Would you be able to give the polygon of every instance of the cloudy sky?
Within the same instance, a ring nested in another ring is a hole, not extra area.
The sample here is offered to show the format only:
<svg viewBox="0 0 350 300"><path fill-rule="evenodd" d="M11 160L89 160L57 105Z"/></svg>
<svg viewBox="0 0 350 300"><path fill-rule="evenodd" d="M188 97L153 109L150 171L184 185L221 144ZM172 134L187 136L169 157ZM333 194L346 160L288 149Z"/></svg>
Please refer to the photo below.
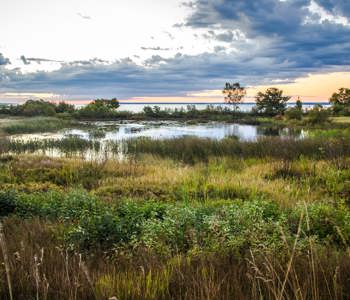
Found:
<svg viewBox="0 0 350 300"><path fill-rule="evenodd" d="M173 0L0 0L0 102L22 101L29 98L42 98L50 100L69 100L84 101L99 97L114 97L127 101L223 101L220 91L226 81L238 82L250 88L247 101L252 100L256 91L271 86L282 87L289 96L300 96L306 101L324 101L337 89L344 86L350 87L350 0L197 0L193 1Z"/></svg>

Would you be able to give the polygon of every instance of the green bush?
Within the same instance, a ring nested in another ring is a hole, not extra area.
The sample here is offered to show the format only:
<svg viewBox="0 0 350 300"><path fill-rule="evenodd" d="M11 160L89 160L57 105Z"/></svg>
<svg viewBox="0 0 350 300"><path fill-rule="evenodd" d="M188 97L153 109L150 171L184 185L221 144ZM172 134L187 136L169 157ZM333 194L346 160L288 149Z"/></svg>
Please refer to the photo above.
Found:
<svg viewBox="0 0 350 300"><path fill-rule="evenodd" d="M329 112L326 110L322 108L323 107L319 105L315 105L312 109L308 111L307 115L308 119L308 123L315 125L316 124L321 124L327 122L329 117Z"/></svg>
<svg viewBox="0 0 350 300"><path fill-rule="evenodd" d="M299 205L294 209L286 209L282 208L272 201L257 199L246 201L237 201L206 204L194 203L190 205L179 203L142 202L122 201L118 204L104 203L80 189L66 193L54 191L28 194L5 192L0 193L1 216L12 214L27 218L38 217L66 223L65 238L66 242L73 248L77 248L82 251L93 248L101 248L107 251L112 251L117 248L140 249L146 247L153 251L165 254L181 252L215 251L228 252L236 251L243 252L249 249L276 249L284 247L284 239L292 243L298 230L300 218L303 215L301 236L299 237L301 246L307 244L307 239L312 238L316 243L336 245L340 247L346 246L350 240L350 211L344 206L324 202Z"/></svg>
<svg viewBox="0 0 350 300"><path fill-rule="evenodd" d="M6 216L14 212L16 208L16 199L17 201L16 194L12 191L0 191L0 216Z"/></svg>
<svg viewBox="0 0 350 300"><path fill-rule="evenodd" d="M300 109L296 107L292 108L290 108L286 110L285 115L287 119L292 120L301 120L303 116L303 111Z"/></svg>

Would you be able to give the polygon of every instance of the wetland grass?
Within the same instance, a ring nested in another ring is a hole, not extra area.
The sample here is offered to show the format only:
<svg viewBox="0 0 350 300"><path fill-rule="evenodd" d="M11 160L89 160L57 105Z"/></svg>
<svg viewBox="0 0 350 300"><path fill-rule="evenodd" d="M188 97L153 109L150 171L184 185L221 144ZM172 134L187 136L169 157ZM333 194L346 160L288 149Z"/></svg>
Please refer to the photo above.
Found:
<svg viewBox="0 0 350 300"><path fill-rule="evenodd" d="M52 132L72 126L73 122L69 120L61 119L50 117L34 117L36 118L21 119L21 120L9 122L8 124L3 125L1 129L6 133L11 135L16 134L32 133L41 132Z"/></svg>

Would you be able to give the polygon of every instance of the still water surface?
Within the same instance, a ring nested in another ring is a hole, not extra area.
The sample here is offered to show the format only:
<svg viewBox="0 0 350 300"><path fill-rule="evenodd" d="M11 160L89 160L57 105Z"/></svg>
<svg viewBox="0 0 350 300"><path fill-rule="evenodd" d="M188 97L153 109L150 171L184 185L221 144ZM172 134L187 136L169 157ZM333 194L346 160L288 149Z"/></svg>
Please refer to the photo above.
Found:
<svg viewBox="0 0 350 300"><path fill-rule="evenodd" d="M253 141L262 136L278 136L302 138L306 135L304 131L293 131L287 128L269 128L252 125L232 124L216 122L212 122L203 124L190 125L177 122L168 121L164 122L118 122L112 121L110 122L89 122L89 127L81 129L67 129L54 133L26 134L13 136L14 139L28 140L33 139L60 139L74 135L84 139L95 139L101 141L120 141L143 137L154 139L167 139L188 136L192 136L202 138L207 138L219 140L228 137L236 137L242 141ZM99 130L102 134L98 136L93 135L94 130Z"/></svg>
<svg viewBox="0 0 350 300"><path fill-rule="evenodd" d="M174 121L152 122L118 122L112 121L110 122L92 122L82 123L82 127L78 129L74 128L67 129L53 133L27 134L11 136L13 140L17 140L25 142L33 140L54 139L58 140L74 136L82 139L99 141L101 146L98 151L94 150L87 150L79 153L63 152L58 149L44 149L33 152L32 153L54 157L78 156L85 159L92 160L99 160L107 158L111 158L124 159L127 152L125 141L132 139L144 137L157 140L162 139L168 139L189 136L219 140L229 137L235 137L242 141L253 141L264 136L274 136L302 138L307 134L303 131L293 131L287 128L282 129L276 128L267 128L251 125L233 124L213 122L203 124L191 125L180 123ZM116 142L118 146L118 153L109 150L109 142Z"/></svg>

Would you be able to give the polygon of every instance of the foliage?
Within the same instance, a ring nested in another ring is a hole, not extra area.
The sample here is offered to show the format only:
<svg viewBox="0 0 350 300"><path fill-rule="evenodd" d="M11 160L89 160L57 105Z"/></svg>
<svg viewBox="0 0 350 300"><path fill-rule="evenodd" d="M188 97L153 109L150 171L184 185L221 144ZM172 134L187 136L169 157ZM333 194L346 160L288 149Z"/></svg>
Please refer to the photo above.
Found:
<svg viewBox="0 0 350 300"><path fill-rule="evenodd" d="M268 88L265 93L259 92L256 97L256 108L257 112L272 116L280 114L283 114L286 108L287 100L288 102L291 98L287 96L283 96L283 91L276 88Z"/></svg>
<svg viewBox="0 0 350 300"><path fill-rule="evenodd" d="M57 114L58 113L73 113L75 110L75 106L71 104L67 103L63 101L62 101L58 103L55 108Z"/></svg>
<svg viewBox="0 0 350 300"><path fill-rule="evenodd" d="M74 106L62 101L57 104L50 102L42 100L29 100L22 104L5 106L0 108L0 113L15 116L25 116L29 117L40 116L54 116L58 113L72 113L76 110Z"/></svg>
<svg viewBox="0 0 350 300"><path fill-rule="evenodd" d="M0 217L8 215L14 212L16 208L15 200L16 198L16 194L12 191L0 191Z"/></svg>
<svg viewBox="0 0 350 300"><path fill-rule="evenodd" d="M246 94L246 89L239 84L240 83L235 83L231 84L226 82L225 87L223 90L223 94L225 95L225 102L229 104L234 104L235 106L239 104L242 100Z"/></svg>
<svg viewBox="0 0 350 300"><path fill-rule="evenodd" d="M106 99L98 99L93 101L87 105L78 110L76 114L76 117L83 119L104 119L113 118L117 116L116 110L119 106L119 101L115 98L114 98L110 100Z"/></svg>
<svg viewBox="0 0 350 300"><path fill-rule="evenodd" d="M6 215L14 213L19 216L29 218L37 216L54 221L59 220L66 223L67 227L65 237L70 246L85 250L102 247L109 251L115 248L141 247L144 245L156 252L177 253L186 253L190 251L236 251L240 252L246 249L258 249L266 247L283 247L279 225L283 228L285 238L290 239L297 230L301 213L306 209L308 216L307 222L302 224L305 228L303 238L314 236L320 244L328 242L339 246L350 239L350 213L342 208L326 203L316 203L305 206L301 205L292 211L281 208L273 202L259 199L245 202L237 201L222 206L210 205L162 204L155 202L136 203L127 201L117 205L106 204L84 192L78 190L65 193L50 191L46 193L18 194L0 194L1 205L6 209L2 212ZM342 232L342 236L338 236L338 230Z"/></svg>
<svg viewBox="0 0 350 300"><path fill-rule="evenodd" d="M350 105L350 89L346 88L341 88L338 93L334 93L331 97L330 100L331 104L336 105L346 106Z"/></svg>
<svg viewBox="0 0 350 300"><path fill-rule="evenodd" d="M55 109L55 105L49 102L48 102L41 100L28 100L22 105L21 110L21 114L25 116L51 116L55 115L56 111Z"/></svg>
<svg viewBox="0 0 350 300"><path fill-rule="evenodd" d="M294 108L290 108L285 111L285 115L287 119L292 120L301 120L303 115L303 111L297 107L292 107Z"/></svg>
<svg viewBox="0 0 350 300"><path fill-rule="evenodd" d="M315 105L312 109L308 111L308 122L312 124L321 124L327 122L329 117L329 112L326 110L320 105Z"/></svg>
<svg viewBox="0 0 350 300"><path fill-rule="evenodd" d="M296 104L295 108L301 111L302 111L303 108L302 101L298 98L296 102Z"/></svg>

